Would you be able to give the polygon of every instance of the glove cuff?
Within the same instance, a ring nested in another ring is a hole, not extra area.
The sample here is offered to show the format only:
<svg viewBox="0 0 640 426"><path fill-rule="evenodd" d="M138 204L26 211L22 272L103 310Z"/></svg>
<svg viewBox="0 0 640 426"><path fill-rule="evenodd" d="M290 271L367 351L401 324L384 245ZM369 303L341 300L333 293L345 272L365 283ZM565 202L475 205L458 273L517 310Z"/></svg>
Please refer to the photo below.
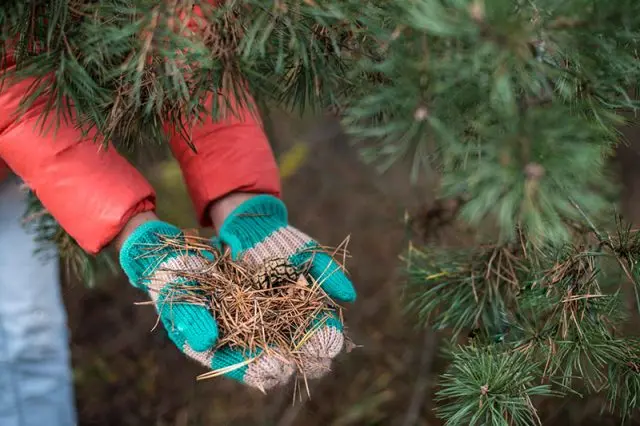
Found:
<svg viewBox="0 0 640 426"><path fill-rule="evenodd" d="M119 258L121 267L133 285L140 288L147 288L144 282L147 276L158 267L159 264L167 260L167 255L175 251L175 248L163 247L163 237L177 239L183 238L183 234L180 229L170 224L160 221L151 221L144 224L135 229L131 235L125 241L120 251Z"/></svg>
<svg viewBox="0 0 640 426"><path fill-rule="evenodd" d="M231 247L234 257L240 252L254 246L263 241L274 232L288 225L288 216L286 207L282 201L275 197L268 195L259 195L244 202L234 209L225 220L219 231L219 238Z"/></svg>

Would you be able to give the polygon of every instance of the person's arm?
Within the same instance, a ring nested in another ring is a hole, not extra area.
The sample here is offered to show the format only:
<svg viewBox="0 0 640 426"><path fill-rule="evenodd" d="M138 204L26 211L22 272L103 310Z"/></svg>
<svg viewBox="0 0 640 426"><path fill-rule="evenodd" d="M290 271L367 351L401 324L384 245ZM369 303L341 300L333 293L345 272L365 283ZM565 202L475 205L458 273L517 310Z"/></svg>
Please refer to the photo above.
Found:
<svg viewBox="0 0 640 426"><path fill-rule="evenodd" d="M95 254L119 237L122 242L131 231L142 222L154 219L155 197L154 190L141 174L112 148L104 150L92 140L93 134L83 137L81 132L72 125L63 123L55 130L55 124L45 135L41 131L40 115L45 101L35 103L31 109L21 116L16 116L21 98L32 81L25 81L5 86L0 90L0 158L34 191L45 207L86 252ZM50 122L55 119L53 112L49 118Z"/></svg>
<svg viewBox="0 0 640 426"><path fill-rule="evenodd" d="M279 197L281 192L279 171L268 140L260 122L256 117L257 112L238 110L235 115L229 113L227 119L215 123L209 116L190 128L193 143L197 151L193 151L184 139L174 132L170 139L173 154L179 163L199 221L202 226L213 226L209 209L215 201L219 207L220 215L225 216L235 203L237 197L246 198L253 194L267 194ZM232 197L234 202L229 204L229 209L224 209L223 200Z"/></svg>

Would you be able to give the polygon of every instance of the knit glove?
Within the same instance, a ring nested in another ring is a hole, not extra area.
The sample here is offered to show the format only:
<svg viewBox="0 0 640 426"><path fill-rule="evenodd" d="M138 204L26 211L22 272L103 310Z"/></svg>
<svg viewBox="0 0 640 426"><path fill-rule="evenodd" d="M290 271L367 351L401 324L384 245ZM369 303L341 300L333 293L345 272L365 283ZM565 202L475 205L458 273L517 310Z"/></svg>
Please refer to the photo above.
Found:
<svg viewBox="0 0 640 426"><path fill-rule="evenodd" d="M340 266L326 253L320 250L319 244L307 235L288 224L288 214L285 205L277 198L267 195L259 195L246 201L239 206L226 218L219 231L219 240L228 246L234 259L241 259L250 264L258 266L268 260L286 258L297 269L306 271L332 299L341 302L353 302L356 298L356 292L351 282L343 272ZM317 318L323 324L300 349L301 355L310 361L302 363L301 372L308 378L319 378L328 372L333 358L341 352L344 344L343 325L335 314L327 318Z"/></svg>
<svg viewBox="0 0 640 426"><path fill-rule="evenodd" d="M137 228L126 240L120 252L120 263L131 284L145 292L149 296L170 339L185 355L214 370L228 369L226 376L264 391L287 381L294 374L294 368L282 359L269 356L260 357L248 367L235 368L237 365L256 357L258 353L245 353L227 348L212 350L218 338L218 328L216 322L206 307L181 300L178 293L181 287L197 284L178 275L174 271L196 270L206 266L201 256L195 256L196 252L167 245L167 238L179 242L184 242L185 236L178 228L167 223L156 221L146 223ZM186 247L186 243L175 245Z"/></svg>

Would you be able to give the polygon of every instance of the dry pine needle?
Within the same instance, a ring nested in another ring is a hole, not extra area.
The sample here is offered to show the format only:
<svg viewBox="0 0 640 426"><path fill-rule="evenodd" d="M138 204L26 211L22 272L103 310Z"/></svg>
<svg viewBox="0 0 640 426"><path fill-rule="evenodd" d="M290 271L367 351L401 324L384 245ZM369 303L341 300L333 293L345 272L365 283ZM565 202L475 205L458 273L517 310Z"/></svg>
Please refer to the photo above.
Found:
<svg viewBox="0 0 640 426"><path fill-rule="evenodd" d="M205 239L191 234L181 240L164 238L161 247L149 248L151 252L169 247L200 257L202 267L198 269L173 270L163 276L171 277L171 282L163 283L172 286L171 294L165 303L192 303L208 307L217 322L220 335L215 348L229 347L249 353L260 353L286 357L296 363L303 362L298 350L321 326L330 311L342 318L342 308L322 290L321 283L311 278L308 273L308 265L297 269L284 258L272 258L259 267L251 266L241 260L233 260L229 250L220 251ZM199 379L216 377L255 361L256 356L240 364L204 374ZM346 260L346 241L334 253L340 252ZM315 250L329 251L325 246Z"/></svg>

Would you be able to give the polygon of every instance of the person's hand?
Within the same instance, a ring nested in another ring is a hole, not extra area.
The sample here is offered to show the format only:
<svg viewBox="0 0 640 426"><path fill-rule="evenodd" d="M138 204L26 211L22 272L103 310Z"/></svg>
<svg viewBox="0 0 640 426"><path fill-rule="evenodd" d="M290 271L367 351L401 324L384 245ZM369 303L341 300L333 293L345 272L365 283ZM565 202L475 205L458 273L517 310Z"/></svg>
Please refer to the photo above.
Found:
<svg viewBox="0 0 640 426"><path fill-rule="evenodd" d="M187 271L200 269L206 266L204 258L184 248L184 234L174 226L156 219L139 224L126 235L120 245L120 263L131 284L147 293L157 310L159 317L171 340L184 354L213 370L228 369L226 376L263 391L287 382L294 374L294 367L282 359L271 356L261 356L253 362L240 368L234 368L258 355L225 348L214 350L218 335L218 327L208 308L182 300L179 298L180 287L197 284L183 278ZM176 242L176 244L167 244L167 240Z"/></svg>
<svg viewBox="0 0 640 426"><path fill-rule="evenodd" d="M221 222L218 227L218 239L230 249L233 258L258 266L271 259L287 259L296 269L307 272L333 300L340 302L353 302L357 298L354 287L341 268L330 255L322 251L318 243L307 235L295 228L289 225L286 206L278 199L268 195L233 197L227 200L227 205L212 206L211 214L214 224ZM322 318L323 324L306 343L301 346L300 352L309 361L301 363L302 374L308 378L319 378L329 370L333 358L341 352L344 344L343 324L334 314L329 318Z"/></svg>

